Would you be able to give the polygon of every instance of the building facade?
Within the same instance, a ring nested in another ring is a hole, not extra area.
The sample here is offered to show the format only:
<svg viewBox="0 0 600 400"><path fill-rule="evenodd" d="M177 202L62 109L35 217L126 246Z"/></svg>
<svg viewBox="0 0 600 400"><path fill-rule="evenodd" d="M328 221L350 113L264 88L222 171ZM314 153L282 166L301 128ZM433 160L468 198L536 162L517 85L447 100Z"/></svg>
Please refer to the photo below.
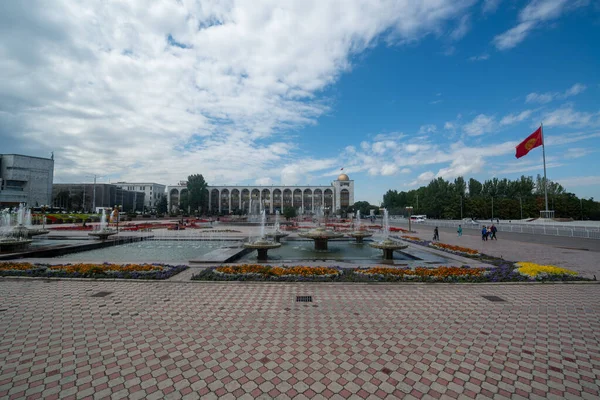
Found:
<svg viewBox="0 0 600 400"><path fill-rule="evenodd" d="M294 207L304 214L311 214L320 209L334 212L340 209L354 205L354 181L349 179L348 175L342 174L329 185L315 186L237 186L233 185L215 186L208 186L209 198L209 212L217 212L221 214L227 214L240 212L247 213L255 208L257 204L272 214L278 211L282 211L284 207ZM178 185L168 186L167 191L169 210L177 210L180 204L181 195L187 192L187 186L181 181Z"/></svg>
<svg viewBox="0 0 600 400"><path fill-rule="evenodd" d="M27 207L34 207L46 205L50 205L52 201L52 196L54 161L52 158L44 158L13 154L0 154L0 206L16 206L21 203L25 203Z"/></svg>
<svg viewBox="0 0 600 400"><path fill-rule="evenodd" d="M147 210L154 210L161 196L165 195L165 190L166 186L161 184L144 182L140 183L136 182L135 183L129 182L118 182L114 185L124 190L139 192L143 192L145 194L144 198L144 202L143 206L145 206Z"/></svg>
<svg viewBox="0 0 600 400"><path fill-rule="evenodd" d="M125 190L113 184L86 183L80 184L75 183L71 184L54 184L52 198L52 206L66 210L87 211L96 211L101 208L112 208L116 205L121 206L122 211L127 212L142 211L145 203L145 193L141 192Z"/></svg>

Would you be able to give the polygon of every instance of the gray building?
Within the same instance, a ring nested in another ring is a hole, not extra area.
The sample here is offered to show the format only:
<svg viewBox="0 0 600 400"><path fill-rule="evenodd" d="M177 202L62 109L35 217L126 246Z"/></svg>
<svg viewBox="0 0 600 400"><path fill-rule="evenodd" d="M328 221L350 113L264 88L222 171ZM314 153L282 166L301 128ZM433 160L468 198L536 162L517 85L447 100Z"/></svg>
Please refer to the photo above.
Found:
<svg viewBox="0 0 600 400"><path fill-rule="evenodd" d="M101 208L112 208L116 205L120 205L123 212L142 211L144 206L145 194L140 192L125 190L113 184L71 183L65 184L54 184L53 188L52 203L54 207L70 210L79 211L95 211L92 207Z"/></svg>
<svg viewBox="0 0 600 400"><path fill-rule="evenodd" d="M139 192L143 192L145 194L144 201L144 205L147 210L155 210L156 206L159 201L161 197L165 195L165 190L166 186L161 184L154 183L148 182L118 182L114 185L124 190Z"/></svg>
<svg viewBox="0 0 600 400"><path fill-rule="evenodd" d="M24 155L12 154L0 154L0 206L16 206L20 203L24 203L29 207L33 207L46 205L50 205L52 201L52 195L54 160L50 158L33 157Z"/></svg>

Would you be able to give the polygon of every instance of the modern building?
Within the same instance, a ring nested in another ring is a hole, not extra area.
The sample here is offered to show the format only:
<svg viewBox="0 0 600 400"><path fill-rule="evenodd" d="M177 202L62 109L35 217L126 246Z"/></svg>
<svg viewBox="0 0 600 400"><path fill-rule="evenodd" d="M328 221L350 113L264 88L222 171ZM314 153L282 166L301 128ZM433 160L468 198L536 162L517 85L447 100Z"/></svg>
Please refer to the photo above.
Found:
<svg viewBox="0 0 600 400"><path fill-rule="evenodd" d="M78 183L54 184L52 196L52 206L68 210L95 211L100 208L112 208L116 205L121 206L121 210L125 212L142 211L145 203L145 193L141 192L125 190L113 184L88 183L76 184Z"/></svg>
<svg viewBox="0 0 600 400"><path fill-rule="evenodd" d="M53 158L44 158L13 154L0 154L0 206L8 206L12 207L24 203L29 207L35 207L51 204L52 198L54 163Z"/></svg>
<svg viewBox="0 0 600 400"><path fill-rule="evenodd" d="M118 182L114 185L124 190L139 192L143 192L145 194L144 199L144 205L147 210L151 210L155 209L158 202L161 196L165 195L165 190L166 186L161 184L144 182L142 183L134 182L136 183L128 182Z"/></svg>
<svg viewBox="0 0 600 400"><path fill-rule="evenodd" d="M239 211L246 213L256 204L260 204L272 215L277 209L281 212L284 207L293 207L305 214L315 213L318 209L329 210L333 212L354 204L354 181L349 179L348 175L340 174L337 179L329 185L315 186L284 186L280 185L266 186L208 186L209 196L209 212L216 212L224 214L235 213ZM187 192L187 187L184 181L176 185L168 186L167 191L169 210L176 210L180 204L181 195Z"/></svg>

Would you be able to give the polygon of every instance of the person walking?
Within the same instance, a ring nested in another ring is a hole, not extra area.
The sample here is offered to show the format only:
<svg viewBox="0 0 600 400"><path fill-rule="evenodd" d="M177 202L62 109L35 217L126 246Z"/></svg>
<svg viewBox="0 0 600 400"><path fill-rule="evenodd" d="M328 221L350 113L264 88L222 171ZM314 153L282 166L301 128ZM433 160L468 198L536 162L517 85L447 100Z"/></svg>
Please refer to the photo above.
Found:
<svg viewBox="0 0 600 400"><path fill-rule="evenodd" d="M457 230L458 234L458 237L461 237L462 235L462 229L461 225L459 225Z"/></svg>
<svg viewBox="0 0 600 400"><path fill-rule="evenodd" d="M437 225L434 230L433 241L439 241L439 233Z"/></svg>
<svg viewBox="0 0 600 400"><path fill-rule="evenodd" d="M481 232L482 236L482 240L485 241L487 241L487 229L485 225L482 228Z"/></svg>
<svg viewBox="0 0 600 400"><path fill-rule="evenodd" d="M497 228L492 223L491 229L490 227L491 235L490 239L493 240L493 239L497 240L496 233L497 232Z"/></svg>

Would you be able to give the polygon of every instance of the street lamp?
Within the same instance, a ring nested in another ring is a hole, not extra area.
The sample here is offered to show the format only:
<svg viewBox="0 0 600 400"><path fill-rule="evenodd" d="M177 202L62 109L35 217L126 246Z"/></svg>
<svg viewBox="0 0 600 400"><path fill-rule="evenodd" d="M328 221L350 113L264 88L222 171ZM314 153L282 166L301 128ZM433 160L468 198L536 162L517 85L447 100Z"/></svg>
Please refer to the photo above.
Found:
<svg viewBox="0 0 600 400"><path fill-rule="evenodd" d="M411 231L411 215L413 208L412 206L407 206L406 209L408 213L409 230L410 233Z"/></svg>

